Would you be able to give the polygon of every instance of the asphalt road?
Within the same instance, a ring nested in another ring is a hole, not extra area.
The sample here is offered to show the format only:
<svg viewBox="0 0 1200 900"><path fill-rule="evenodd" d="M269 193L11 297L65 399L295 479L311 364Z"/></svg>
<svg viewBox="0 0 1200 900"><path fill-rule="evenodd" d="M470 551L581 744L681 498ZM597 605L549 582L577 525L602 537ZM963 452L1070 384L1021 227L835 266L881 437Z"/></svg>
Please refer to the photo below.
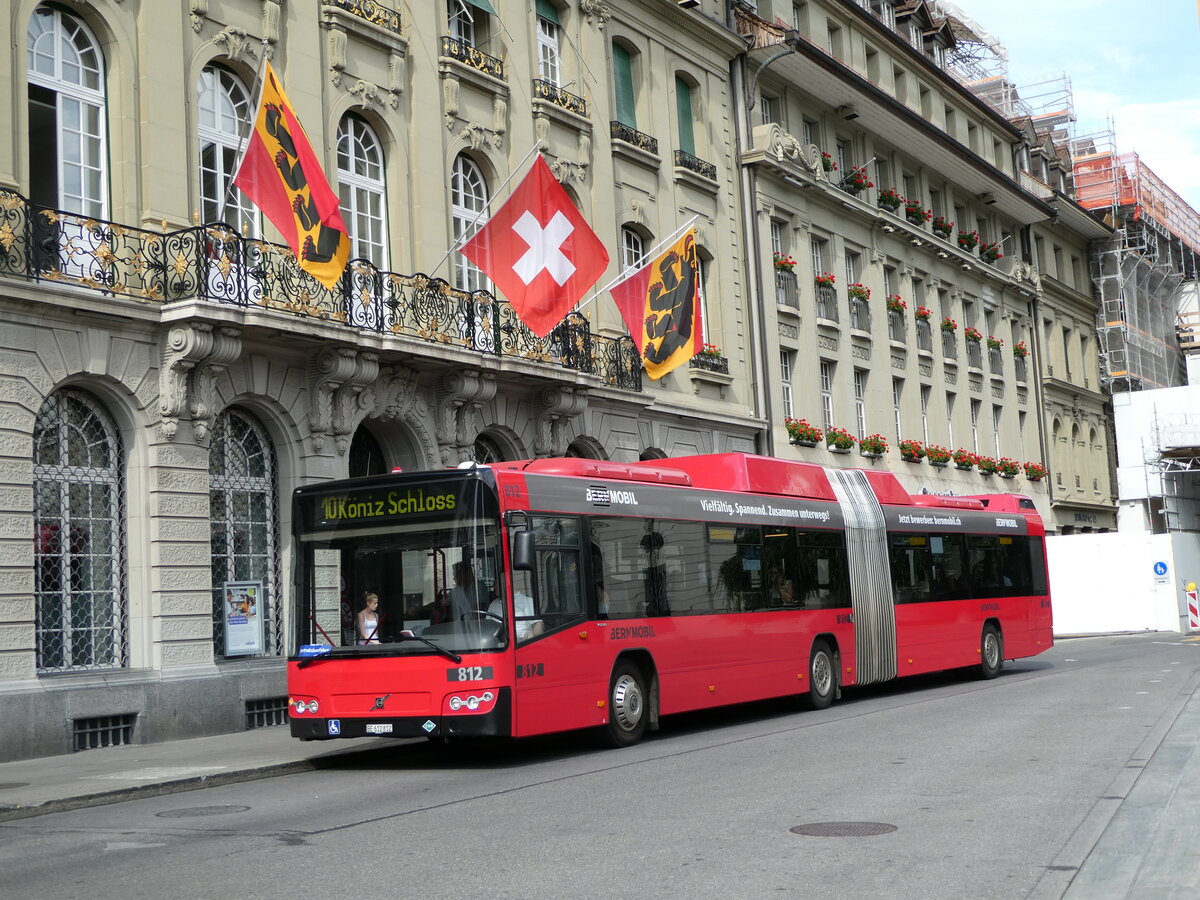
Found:
<svg viewBox="0 0 1200 900"><path fill-rule="evenodd" d="M1061 874L1081 865L1109 818L1096 815L1113 789L1134 780L1200 676L1200 645L1171 634L1069 639L1038 658L1008 664L1000 678L986 683L948 674L853 691L825 712L800 712L792 702L776 702L666 719L659 735L629 750L595 750L588 735L450 747L423 743L356 755L334 768L7 822L0 826L0 896L50 898L378 896L467 897L666 897L1002 898L1060 896Z"/></svg>

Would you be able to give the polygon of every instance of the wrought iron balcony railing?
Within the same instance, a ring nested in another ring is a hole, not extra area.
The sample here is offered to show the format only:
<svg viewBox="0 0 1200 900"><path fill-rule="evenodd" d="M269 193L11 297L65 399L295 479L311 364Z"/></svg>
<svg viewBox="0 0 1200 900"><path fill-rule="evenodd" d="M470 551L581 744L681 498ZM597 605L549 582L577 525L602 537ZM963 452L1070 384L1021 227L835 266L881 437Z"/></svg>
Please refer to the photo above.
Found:
<svg viewBox="0 0 1200 900"><path fill-rule="evenodd" d="M1015 381L1021 383L1027 382L1028 378L1028 368L1027 359L1023 357L1014 357L1014 365Z"/></svg>
<svg viewBox="0 0 1200 900"><path fill-rule="evenodd" d="M729 370L728 358L722 356L717 356L702 353L691 358L690 363L690 367L728 375Z"/></svg>
<svg viewBox="0 0 1200 900"><path fill-rule="evenodd" d="M797 284L797 277L794 272L775 270L776 301L778 305L784 306L795 309L799 309L799 294Z"/></svg>
<svg viewBox="0 0 1200 900"><path fill-rule="evenodd" d="M449 35L442 35L441 40L441 55L458 61L471 68L475 69L499 80L505 80L504 64L502 60L484 53L468 43Z"/></svg>
<svg viewBox="0 0 1200 900"><path fill-rule="evenodd" d="M966 340L967 354L967 366L982 369L982 350L978 341L970 340Z"/></svg>
<svg viewBox="0 0 1200 900"><path fill-rule="evenodd" d="M366 260L353 260L333 289L327 289L304 272L286 247L240 236L226 224L206 225L159 233L34 205L18 194L0 190L0 277L70 285L139 303L161 304L190 299L277 311L432 344L456 347L594 374L610 385L640 392L642 362L630 337L612 338L591 333L587 319L574 312L545 338L539 339L520 321L510 303L482 291L468 292L452 288L446 281L421 274L406 275L380 270Z"/></svg>
<svg viewBox="0 0 1200 900"><path fill-rule="evenodd" d="M888 310L888 327L889 341L901 343L906 342L906 320L903 312L892 310Z"/></svg>
<svg viewBox="0 0 1200 900"><path fill-rule="evenodd" d="M401 18L398 12L384 6L374 0L322 0L323 5L336 7L364 20L398 34L401 32Z"/></svg>
<svg viewBox="0 0 1200 900"><path fill-rule="evenodd" d="M834 322L839 321L836 289L830 285L817 285L815 291L818 317Z"/></svg>
<svg viewBox="0 0 1200 900"><path fill-rule="evenodd" d="M658 155L658 143L657 139L621 122L615 120L610 122L610 137L614 140L618 140L632 145L648 153Z"/></svg>
<svg viewBox="0 0 1200 900"><path fill-rule="evenodd" d="M915 326L918 350L928 353L932 353L933 348L932 329L929 320L917 319Z"/></svg>
<svg viewBox="0 0 1200 900"><path fill-rule="evenodd" d="M715 182L717 176L717 172L715 164L700 159L682 150L676 150L674 154L674 166L683 168Z"/></svg>
<svg viewBox="0 0 1200 900"><path fill-rule="evenodd" d="M1003 356L1000 348L989 348L988 352L989 368L990 373L1000 375L1003 371Z"/></svg>
<svg viewBox="0 0 1200 900"><path fill-rule="evenodd" d="M532 83L534 97L546 101L583 117L587 117L587 104L585 99L567 91L544 79L534 79Z"/></svg>
<svg viewBox="0 0 1200 900"><path fill-rule="evenodd" d="M943 330L941 332L942 350L943 356L948 359L957 359L957 342L955 332Z"/></svg>
<svg viewBox="0 0 1200 900"><path fill-rule="evenodd" d="M850 327L855 330L866 332L871 332L871 312L869 304L866 300L852 296L849 301L850 305Z"/></svg>

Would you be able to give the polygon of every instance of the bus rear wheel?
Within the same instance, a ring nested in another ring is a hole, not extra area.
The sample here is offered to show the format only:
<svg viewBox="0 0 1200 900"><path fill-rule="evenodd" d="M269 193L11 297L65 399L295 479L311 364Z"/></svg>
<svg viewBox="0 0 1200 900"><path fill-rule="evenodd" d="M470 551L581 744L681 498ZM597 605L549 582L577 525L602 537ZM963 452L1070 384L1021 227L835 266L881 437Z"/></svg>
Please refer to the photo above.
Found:
<svg viewBox="0 0 1200 900"><path fill-rule="evenodd" d="M995 625L989 623L984 627L981 638L981 658L978 670L978 676L982 679L987 680L994 679L1000 672L1003 661L1003 643L1001 635Z"/></svg>
<svg viewBox="0 0 1200 900"><path fill-rule="evenodd" d="M647 696L644 677L640 669L629 662L620 662L614 670L610 684L608 723L605 730L608 743L615 747L626 747L636 743L642 739L647 725Z"/></svg>
<svg viewBox="0 0 1200 900"><path fill-rule="evenodd" d="M832 704L836 691L837 670L834 656L828 644L823 641L818 641L813 646L810 658L809 691L806 700L808 707L815 710L826 709Z"/></svg>

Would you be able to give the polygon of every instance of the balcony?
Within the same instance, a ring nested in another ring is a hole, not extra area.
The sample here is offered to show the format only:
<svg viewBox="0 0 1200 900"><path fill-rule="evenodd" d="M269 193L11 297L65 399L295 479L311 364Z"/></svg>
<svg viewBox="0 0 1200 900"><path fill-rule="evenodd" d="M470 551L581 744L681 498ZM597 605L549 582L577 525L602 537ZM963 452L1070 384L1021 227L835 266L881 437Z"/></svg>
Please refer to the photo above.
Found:
<svg viewBox="0 0 1200 900"><path fill-rule="evenodd" d="M691 368L727 375L729 374L729 365L728 360L725 356L707 354L701 353L691 358L690 363Z"/></svg>
<svg viewBox="0 0 1200 900"><path fill-rule="evenodd" d="M641 132L628 125L615 120L610 123L610 136L612 140L620 141L637 148L645 153L657 156L658 152L658 142L656 138Z"/></svg>
<svg viewBox="0 0 1200 900"><path fill-rule="evenodd" d="M989 373L1000 376L1003 372L1003 358L1001 348L988 348Z"/></svg>
<svg viewBox="0 0 1200 900"><path fill-rule="evenodd" d="M830 285L817 285L815 292L818 318L834 322L839 321L836 289Z"/></svg>
<svg viewBox="0 0 1200 900"><path fill-rule="evenodd" d="M374 0L322 0L322 5L335 7L365 21L397 34L401 34L401 18L399 13L382 5Z"/></svg>
<svg viewBox="0 0 1200 900"><path fill-rule="evenodd" d="M715 164L700 159L682 150L677 149L674 153L674 164L676 168L691 172L714 183L717 179L717 170Z"/></svg>
<svg viewBox="0 0 1200 900"><path fill-rule="evenodd" d="M967 365L971 368L982 369L982 350L979 341L968 340L966 343L967 351Z"/></svg>
<svg viewBox="0 0 1200 900"><path fill-rule="evenodd" d="M957 344L955 332L943 330L941 333L942 351L944 357L948 359L957 359Z"/></svg>
<svg viewBox="0 0 1200 900"><path fill-rule="evenodd" d="M502 60L482 52L471 45L459 39L449 35L442 35L441 40L441 56L455 60L467 67L481 72L501 81L505 80L504 64Z"/></svg>
<svg viewBox="0 0 1200 900"><path fill-rule="evenodd" d="M355 332L370 332L396 338L406 351L421 353L423 344L457 348L591 374L612 386L640 392L642 363L629 337L611 338L591 333L587 320L573 312L545 338L538 339L519 319L508 302L481 291L469 293L422 274L407 275L379 270L366 260L353 260L336 286L329 290L301 270L288 247L244 238L224 224L206 225L159 233L38 206L12 192L0 191L0 277L72 287L128 302L131 310L183 301L244 309L244 324L280 331L292 317L327 324L353 343Z"/></svg>
<svg viewBox="0 0 1200 900"><path fill-rule="evenodd" d="M586 100L559 87L552 82L542 79L534 79L532 83L534 98L542 100L583 117L587 117L587 105Z"/></svg>
<svg viewBox="0 0 1200 900"><path fill-rule="evenodd" d="M915 327L918 351L924 353L932 354L933 349L932 328L929 320L917 319Z"/></svg>
<svg viewBox="0 0 1200 900"><path fill-rule="evenodd" d="M797 277L793 272L775 270L776 301L778 305L799 310L799 295Z"/></svg>
<svg viewBox="0 0 1200 900"><path fill-rule="evenodd" d="M904 343L906 340L906 323L904 313L900 311L892 310L888 310L888 329L889 341L897 343Z"/></svg>
<svg viewBox="0 0 1200 900"><path fill-rule="evenodd" d="M1028 366L1027 359L1023 357L1014 357L1014 367L1015 381L1019 383L1026 383L1028 379Z"/></svg>
<svg viewBox="0 0 1200 900"><path fill-rule="evenodd" d="M853 296L850 300L850 329L869 333L871 329L871 311L868 301Z"/></svg>

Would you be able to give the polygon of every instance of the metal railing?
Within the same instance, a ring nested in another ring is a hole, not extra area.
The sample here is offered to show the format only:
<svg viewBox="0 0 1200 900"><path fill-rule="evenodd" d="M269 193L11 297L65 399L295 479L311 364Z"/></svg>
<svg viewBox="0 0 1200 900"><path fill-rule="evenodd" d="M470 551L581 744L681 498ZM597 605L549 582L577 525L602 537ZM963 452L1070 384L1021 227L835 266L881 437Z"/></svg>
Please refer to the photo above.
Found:
<svg viewBox="0 0 1200 900"><path fill-rule="evenodd" d="M990 373L1000 375L1003 371L1003 358L1001 348L989 348L988 353L989 369Z"/></svg>
<svg viewBox="0 0 1200 900"><path fill-rule="evenodd" d="M569 92L549 81L544 79L533 79L533 94L535 98L541 99L581 116L587 117L587 104L584 98Z"/></svg>
<svg viewBox="0 0 1200 900"><path fill-rule="evenodd" d="M729 371L728 359L723 356L716 356L709 354L699 354L691 358L690 363L690 368L700 369L727 375Z"/></svg>
<svg viewBox="0 0 1200 900"><path fill-rule="evenodd" d="M850 307L850 327L855 330L866 332L871 332L871 311L868 301L855 297L851 297L849 301Z"/></svg>
<svg viewBox="0 0 1200 900"><path fill-rule="evenodd" d="M621 122L615 120L610 122L610 137L614 140L619 140L634 146L648 153L658 155L658 143L657 139Z"/></svg>
<svg viewBox="0 0 1200 900"><path fill-rule="evenodd" d="M1014 373L1015 381L1022 383L1027 382L1028 376L1028 366L1027 359L1023 357L1014 357Z"/></svg>
<svg viewBox="0 0 1200 900"><path fill-rule="evenodd" d="M941 333L942 351L944 357L950 359L957 359L957 342L955 333L951 331L947 331L943 330Z"/></svg>
<svg viewBox="0 0 1200 900"><path fill-rule="evenodd" d="M932 329L929 320L918 319L915 324L915 328L917 345L918 350L923 352L932 353L933 348Z"/></svg>
<svg viewBox="0 0 1200 900"><path fill-rule="evenodd" d="M442 35L441 40L441 56L450 58L499 80L505 80L504 64L502 60L484 53L468 43L450 35Z"/></svg>
<svg viewBox="0 0 1200 900"><path fill-rule="evenodd" d="M905 342L906 338L906 323L904 313L896 310L888 310L888 328L889 340L893 342Z"/></svg>
<svg viewBox="0 0 1200 900"><path fill-rule="evenodd" d="M792 272L776 270L775 275L776 301L778 305L790 307L795 309L799 309L799 296L797 280L797 276Z"/></svg>
<svg viewBox="0 0 1200 900"><path fill-rule="evenodd" d="M967 353L967 366L975 368L982 368L982 351L979 341L968 340L966 343Z"/></svg>
<svg viewBox="0 0 1200 900"><path fill-rule="evenodd" d="M468 292L452 288L446 281L421 274L406 275L379 269L365 259L352 260L335 286L329 290L302 270L287 247L241 236L224 223L158 233L35 205L17 193L0 191L0 277L72 285L134 302L161 304L190 299L275 311L427 343L468 349L594 374L612 386L641 391L641 359L630 337L611 338L591 333L588 321L578 313L569 314L546 338L538 338L522 323L509 303L484 291Z"/></svg>
<svg viewBox="0 0 1200 900"><path fill-rule="evenodd" d="M707 179L715 181L717 177L717 170L715 164L706 161L684 151L677 149L674 154L674 165L693 172Z"/></svg>
<svg viewBox="0 0 1200 900"><path fill-rule="evenodd" d="M817 285L815 291L817 311L817 317L835 322L839 322L837 296L835 288L830 285Z"/></svg>

